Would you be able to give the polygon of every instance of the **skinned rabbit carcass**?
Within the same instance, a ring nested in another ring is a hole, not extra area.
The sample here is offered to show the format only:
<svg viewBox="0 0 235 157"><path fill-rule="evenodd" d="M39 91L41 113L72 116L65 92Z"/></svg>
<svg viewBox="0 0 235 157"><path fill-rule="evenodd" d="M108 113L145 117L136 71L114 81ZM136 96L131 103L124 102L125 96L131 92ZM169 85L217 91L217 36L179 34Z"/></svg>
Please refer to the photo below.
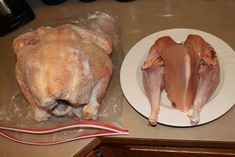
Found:
<svg viewBox="0 0 235 157"><path fill-rule="evenodd" d="M200 120L200 112L201 110L213 93L218 85L220 80L220 71L218 59L215 51L210 44L209 44L201 37L197 35L188 35L188 36L184 43L177 44L171 37L167 36L161 37L157 39L150 49L147 59L142 66L143 82L146 95L151 105L151 113L149 119L149 124L153 126L157 124L157 119L160 107L161 94L164 89L166 91L168 99L171 101L174 108L187 113L192 125L197 125Z"/></svg>

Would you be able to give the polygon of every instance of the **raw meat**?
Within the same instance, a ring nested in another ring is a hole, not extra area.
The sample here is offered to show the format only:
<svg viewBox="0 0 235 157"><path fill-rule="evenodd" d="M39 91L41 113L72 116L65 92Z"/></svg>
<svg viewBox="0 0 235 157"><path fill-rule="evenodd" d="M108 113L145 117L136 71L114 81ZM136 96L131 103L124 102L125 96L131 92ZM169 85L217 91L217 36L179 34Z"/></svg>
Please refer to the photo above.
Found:
<svg viewBox="0 0 235 157"><path fill-rule="evenodd" d="M88 30L80 26L76 26L71 24L65 24L57 27L41 27L33 31L21 35L16 38L13 43L13 48L17 57L16 68L16 77L21 90L28 101L32 106L35 120L40 121L47 120L52 114L58 116L67 116L96 120L98 115L99 104L105 93L112 73L112 64L108 55L112 52L112 44L110 39L108 36ZM80 109L82 106L82 112Z"/></svg>
<svg viewBox="0 0 235 157"><path fill-rule="evenodd" d="M161 92L165 90L169 99L172 103L172 106L177 109L188 114L192 125L197 125L200 119L199 115L203 106L211 96L219 83L220 75L219 63L214 49L201 37L197 35L189 35L183 44L182 43L178 44L171 38L167 36L157 39L154 44L150 49L148 57L142 66L143 82L146 94L151 105L151 113L149 120L150 125L157 125L157 118L160 107Z"/></svg>

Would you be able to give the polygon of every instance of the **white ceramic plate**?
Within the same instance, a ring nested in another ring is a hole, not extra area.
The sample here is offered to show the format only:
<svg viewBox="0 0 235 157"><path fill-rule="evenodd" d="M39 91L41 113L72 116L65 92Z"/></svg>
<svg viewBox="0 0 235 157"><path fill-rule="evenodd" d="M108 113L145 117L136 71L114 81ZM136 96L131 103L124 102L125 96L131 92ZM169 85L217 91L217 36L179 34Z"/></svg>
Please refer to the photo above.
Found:
<svg viewBox="0 0 235 157"><path fill-rule="evenodd" d="M220 117L232 108L235 103L235 97L234 93L235 87L235 53L233 49L227 44L222 40L215 36L205 32L197 30L191 29L170 29L154 33L144 38L134 45L130 50L126 56L122 64L121 70L120 77L121 86L125 96L134 109L138 111L142 115L148 118L150 114L150 105L147 98L144 93L144 90L142 80L142 73L140 68L146 58L148 54L149 49L153 44L156 39L162 36L171 36L176 42L180 42L185 40L188 34L193 34L200 35L205 40L213 46L216 51L219 58L221 73L221 80L215 92L208 102L203 108L200 114L200 121L198 125L201 125L212 121ZM183 127L187 127L191 126L190 121L186 114L179 111L171 107L171 102L166 98L166 93L162 93L161 103L160 110L158 117L158 122L162 124L173 126Z"/></svg>

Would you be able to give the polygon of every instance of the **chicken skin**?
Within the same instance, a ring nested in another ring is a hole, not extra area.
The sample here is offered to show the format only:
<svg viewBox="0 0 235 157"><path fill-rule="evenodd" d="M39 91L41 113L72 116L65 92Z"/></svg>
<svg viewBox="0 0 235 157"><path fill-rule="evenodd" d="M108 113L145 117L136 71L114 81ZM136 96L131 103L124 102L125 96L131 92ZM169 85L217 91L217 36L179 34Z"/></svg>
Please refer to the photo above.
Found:
<svg viewBox="0 0 235 157"><path fill-rule="evenodd" d="M65 24L57 27L41 27L33 31L18 36L13 42L13 49L17 57L16 67L15 68L16 76L20 89L27 100L32 106L35 121L45 121L52 115L61 116L82 117L85 119L96 120L97 118L100 104L99 104L105 94L107 88L112 74L112 63L109 56L112 50L112 44L110 39L108 36L88 30L80 26L69 24Z"/></svg>

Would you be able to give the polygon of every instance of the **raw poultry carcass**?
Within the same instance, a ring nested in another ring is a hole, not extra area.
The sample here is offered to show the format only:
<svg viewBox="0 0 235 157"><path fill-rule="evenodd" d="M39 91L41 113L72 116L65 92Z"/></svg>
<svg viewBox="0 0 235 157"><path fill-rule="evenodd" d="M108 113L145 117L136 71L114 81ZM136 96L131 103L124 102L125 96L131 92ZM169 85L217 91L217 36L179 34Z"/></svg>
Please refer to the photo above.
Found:
<svg viewBox="0 0 235 157"><path fill-rule="evenodd" d="M161 96L162 91L165 90L167 94L168 99L172 102L172 106L177 109L188 114L191 124L194 125L198 124L200 117L200 112L204 104L206 104L208 100L211 96L219 83L220 77L220 72L218 59L215 50L201 37L197 35L189 35L183 44L182 43L178 44L172 38L168 36L161 37L155 41L154 45L150 49L147 59L142 66L143 82L146 95L151 105L151 113L149 120L150 125L156 125L158 115Z"/></svg>
<svg viewBox="0 0 235 157"><path fill-rule="evenodd" d="M35 120L40 121L47 120L51 115L62 116L67 116L96 120L98 115L99 104L105 93L112 73L112 64L108 55L112 52L112 44L110 38L103 34L97 33L79 26L69 24L65 24L57 27L41 27L33 31L21 35L16 38L13 43L13 48L17 57L16 68L16 77L21 90L26 99L32 106Z"/></svg>

